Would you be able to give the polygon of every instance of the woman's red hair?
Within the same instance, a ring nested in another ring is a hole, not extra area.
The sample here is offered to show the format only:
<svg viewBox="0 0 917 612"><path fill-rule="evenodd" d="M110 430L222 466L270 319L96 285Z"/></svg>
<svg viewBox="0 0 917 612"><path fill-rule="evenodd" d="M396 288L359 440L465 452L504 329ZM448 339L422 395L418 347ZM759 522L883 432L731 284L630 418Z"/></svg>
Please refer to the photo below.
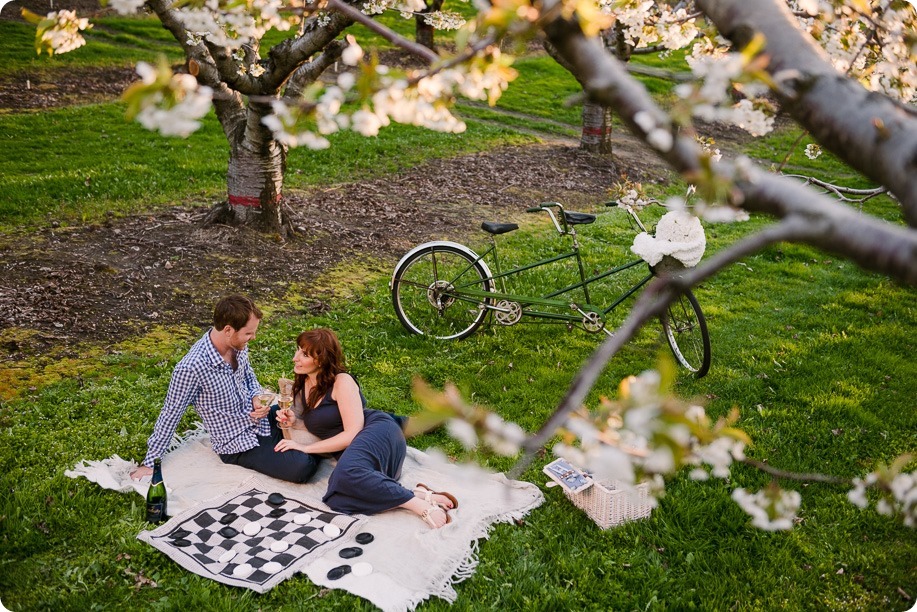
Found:
<svg viewBox="0 0 917 612"><path fill-rule="evenodd" d="M303 404L305 409L313 409L333 387L337 374L347 372L342 349L340 342L336 335L332 330L324 328L318 328L302 332L297 338L297 346L307 355L315 359L318 365L318 371L315 376L314 385L307 398L303 395ZM294 395L303 392L307 375L296 374L293 387Z"/></svg>

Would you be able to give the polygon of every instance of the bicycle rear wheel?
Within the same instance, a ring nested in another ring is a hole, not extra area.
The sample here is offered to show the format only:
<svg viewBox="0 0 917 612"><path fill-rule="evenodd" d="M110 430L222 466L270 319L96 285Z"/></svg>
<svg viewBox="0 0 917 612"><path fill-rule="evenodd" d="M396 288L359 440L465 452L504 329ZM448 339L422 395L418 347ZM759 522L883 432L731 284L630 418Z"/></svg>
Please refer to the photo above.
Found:
<svg viewBox="0 0 917 612"><path fill-rule="evenodd" d="M461 339L473 333L481 324L486 316L489 299L466 295L463 290L493 291L490 272L473 251L457 243L435 242L418 246L402 258L394 272L391 285L392 301L399 320L411 332L440 339Z"/></svg>
<svg viewBox="0 0 917 612"><path fill-rule="evenodd" d="M682 366L695 373L696 378L703 377L709 370L711 359L710 340L705 318L695 297L691 291L687 291L670 304L666 312L660 319L669 345L677 360Z"/></svg>

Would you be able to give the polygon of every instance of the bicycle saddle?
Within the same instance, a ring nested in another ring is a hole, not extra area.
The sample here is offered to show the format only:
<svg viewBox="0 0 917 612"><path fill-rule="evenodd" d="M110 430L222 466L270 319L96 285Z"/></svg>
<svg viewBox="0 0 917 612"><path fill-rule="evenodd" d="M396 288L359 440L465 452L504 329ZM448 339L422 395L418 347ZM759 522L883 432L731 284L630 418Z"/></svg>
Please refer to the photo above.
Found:
<svg viewBox="0 0 917 612"><path fill-rule="evenodd" d="M482 222L481 228L485 231L493 235L503 234L518 229L518 224L513 223Z"/></svg>
<svg viewBox="0 0 917 612"><path fill-rule="evenodd" d="M586 224L591 224L596 220L596 216L592 214L575 212L564 211L564 216L567 223L571 225Z"/></svg>

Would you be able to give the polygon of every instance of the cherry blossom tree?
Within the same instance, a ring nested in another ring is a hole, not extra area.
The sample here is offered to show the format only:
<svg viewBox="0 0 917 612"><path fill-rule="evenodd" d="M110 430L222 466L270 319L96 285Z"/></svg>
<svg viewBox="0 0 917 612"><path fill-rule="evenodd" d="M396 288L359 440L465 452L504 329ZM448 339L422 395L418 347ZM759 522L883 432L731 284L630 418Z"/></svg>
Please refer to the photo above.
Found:
<svg viewBox="0 0 917 612"><path fill-rule="evenodd" d="M529 435L484 408L468 405L453 388L439 394L420 385L417 392L428 410L417 421L427 426L441 422L468 447L483 444L508 455L523 451L516 473L562 428L570 441L553 449L592 471L628 483L646 482L657 496L670 475L685 468L697 479L726 477L733 462L747 463L785 479L819 480L848 485L850 502L865 507L867 488L879 491L876 511L897 516L912 527L917 519L917 484L908 454L851 481L820 474L792 474L744 457L748 436L736 427L735 415L712 422L702 408L671 395L671 372L648 372L621 382L620 399L602 406L598 414L581 413L583 401L609 360L646 322L659 316L681 293L744 257L781 241L804 243L906 284L917 285L917 70L917 14L904 0L695 0L697 15L686 13L647 25L642 16L654 3L619 0L611 13L590 0L493 0L477 4L479 15L458 31L456 55L447 57L399 36L368 18L373 9L330 0L302 6L299 34L259 57L257 45L233 38L250 26L255 34L279 14L275 5L257 4L257 16L246 22L240 5L211 0L206 10L221 9L219 20L201 8L184 8L193 16L176 14L163 0L147 0L169 29L184 41L191 75L172 75L168 68L141 67L143 82L127 95L130 110L144 125L166 131L190 131L211 95L229 139L276 151L280 161L289 146L327 147L326 134L350 128L370 137L393 121L460 133L464 127L449 107L458 95L495 102L515 76L512 57L500 50L503 39L525 42L541 36L579 80L589 101L616 112L635 136L691 184L692 199L672 199L665 204L712 222L741 220L754 211L775 221L687 269L668 266L646 287L624 323L604 341L576 375L562 401L537 432ZM734 122L755 135L769 132L778 107L829 151L868 178L900 205L901 223L890 223L838 201L842 191L771 171L746 158L727 159L697 140L693 119ZM598 36L618 23L629 44L689 44L693 79L676 87L677 103L664 111ZM359 21L429 62L429 69L401 73L382 66L350 39L346 47L332 41L352 21ZM788 529L800 502L799 494L775 486L759 491L734 490L733 499L764 529ZM89 25L62 11L38 22L37 48L76 48L78 32ZM268 163L274 170L239 168L260 178L259 202L264 208L278 197L277 164ZM315 78L334 56L353 68L332 83L320 84ZM621 206L640 206L639 192L622 197ZM659 14L687 9L666 2ZM248 156L248 164L264 163L265 157Z"/></svg>
<svg viewBox="0 0 917 612"><path fill-rule="evenodd" d="M304 5L301 1L286 5L277 0L172 2L168 0L110 0L111 7L121 14L132 14L144 6L154 13L179 43L186 57L186 71L175 75L164 59L159 65L137 64L141 81L127 90L128 116L162 135L185 137L200 127L200 119L213 107L230 149L227 173L227 201L213 212L214 220L252 225L268 231L286 234L293 230L287 222L282 196L287 153L291 146L327 147L329 142L318 133L284 134L282 124L292 118L283 103L313 105L327 118L336 114L344 99L330 94L317 101L313 95L319 79L329 66L343 59L345 64L355 65L363 53L355 43L348 55L346 42L337 39L357 16L395 10L411 18L426 6L422 0L372 0L352 6L339 1L336 8ZM73 51L86 43L80 32L92 27L88 20L64 9L43 17L23 11L25 17L37 25L36 51L50 54ZM287 38L269 49L261 49L261 39L271 29L289 33ZM433 26L456 27L448 14L424 14ZM328 133L344 124L330 119L318 126L318 132ZM366 130L368 124L355 115L356 128Z"/></svg>

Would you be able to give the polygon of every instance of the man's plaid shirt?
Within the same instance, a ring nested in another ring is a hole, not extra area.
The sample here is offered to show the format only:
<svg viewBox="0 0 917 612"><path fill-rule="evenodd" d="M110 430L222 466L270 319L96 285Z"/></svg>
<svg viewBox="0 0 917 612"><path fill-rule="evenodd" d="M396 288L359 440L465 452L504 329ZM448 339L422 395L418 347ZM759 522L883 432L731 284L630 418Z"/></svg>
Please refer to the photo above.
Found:
<svg viewBox="0 0 917 612"><path fill-rule="evenodd" d="M193 405L210 435L213 450L219 454L244 452L258 445L256 436L269 436L270 427L267 417L253 423L248 414L253 410L252 399L262 391L249 361L247 347L236 354L237 366L236 370L222 358L210 339L208 330L175 367L164 404L148 442L148 451L143 461L143 465L152 466L155 458L160 457L169 447L179 422L189 406Z"/></svg>

